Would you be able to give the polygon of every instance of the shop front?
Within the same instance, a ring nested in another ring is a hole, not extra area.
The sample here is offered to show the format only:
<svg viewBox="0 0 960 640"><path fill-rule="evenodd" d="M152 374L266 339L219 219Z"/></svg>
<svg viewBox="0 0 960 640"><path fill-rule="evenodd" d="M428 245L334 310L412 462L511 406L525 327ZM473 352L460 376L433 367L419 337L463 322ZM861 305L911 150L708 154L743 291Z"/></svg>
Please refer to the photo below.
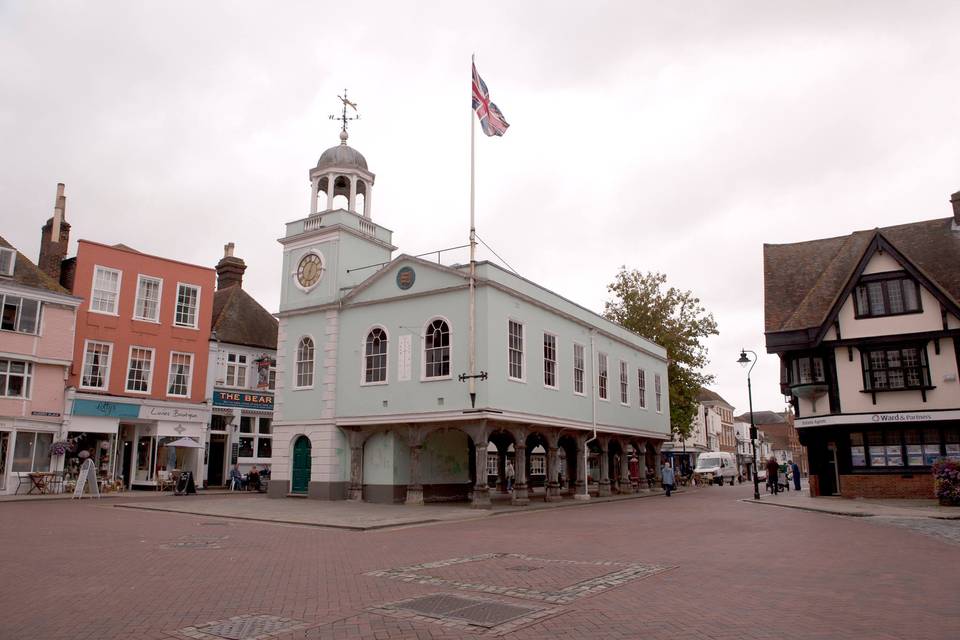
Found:
<svg viewBox="0 0 960 640"><path fill-rule="evenodd" d="M31 487L30 474L41 474L55 471L52 462L51 447L55 441L60 429L60 424L42 420L35 420L0 417L0 494L28 493Z"/></svg>
<svg viewBox="0 0 960 640"><path fill-rule="evenodd" d="M243 391L218 389L213 392L213 409L209 424L209 434L204 479L207 486L227 486L231 467L238 464L240 472L244 474L254 467L261 471L271 467L273 434L272 424L273 412L273 393L263 391Z"/></svg>
<svg viewBox="0 0 960 640"><path fill-rule="evenodd" d="M207 406L154 402L117 402L99 399L77 397L73 399L71 414L65 425L68 446L62 462L65 480L75 476L84 460L93 459L102 483L120 489L152 489L175 472L190 471L198 478L203 464L202 448L205 442L205 427L210 411ZM192 446L170 446L185 437Z"/></svg>

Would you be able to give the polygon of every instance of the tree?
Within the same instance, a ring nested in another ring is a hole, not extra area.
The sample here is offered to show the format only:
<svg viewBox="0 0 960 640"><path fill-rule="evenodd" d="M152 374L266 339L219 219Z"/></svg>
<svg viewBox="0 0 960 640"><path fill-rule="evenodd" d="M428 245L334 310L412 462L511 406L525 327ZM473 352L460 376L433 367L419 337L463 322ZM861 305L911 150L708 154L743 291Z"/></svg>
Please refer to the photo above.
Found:
<svg viewBox="0 0 960 640"><path fill-rule="evenodd" d="M713 382L714 378L702 372L708 363L707 350L700 340L712 335L718 335L716 322L690 291L682 291L666 285L666 275L658 272L642 273L622 267L614 282L607 287L614 298L605 304L604 317L664 347L667 352L671 431L684 440L689 437L697 410L697 398L701 388Z"/></svg>

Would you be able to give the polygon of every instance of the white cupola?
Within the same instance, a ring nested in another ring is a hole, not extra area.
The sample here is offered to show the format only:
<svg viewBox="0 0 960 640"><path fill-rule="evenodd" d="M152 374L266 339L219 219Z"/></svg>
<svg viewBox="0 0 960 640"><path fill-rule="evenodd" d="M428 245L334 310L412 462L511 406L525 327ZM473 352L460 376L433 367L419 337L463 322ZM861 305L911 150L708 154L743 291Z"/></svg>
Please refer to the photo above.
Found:
<svg viewBox="0 0 960 640"><path fill-rule="evenodd" d="M323 152L316 167L310 171L309 176L311 184L311 202L310 215L343 208L367 219L371 219L372 188L376 176L368 170L366 161L361 153L347 145L348 134L345 128L340 131L340 144ZM339 196L346 198L345 206L334 206L335 199Z"/></svg>

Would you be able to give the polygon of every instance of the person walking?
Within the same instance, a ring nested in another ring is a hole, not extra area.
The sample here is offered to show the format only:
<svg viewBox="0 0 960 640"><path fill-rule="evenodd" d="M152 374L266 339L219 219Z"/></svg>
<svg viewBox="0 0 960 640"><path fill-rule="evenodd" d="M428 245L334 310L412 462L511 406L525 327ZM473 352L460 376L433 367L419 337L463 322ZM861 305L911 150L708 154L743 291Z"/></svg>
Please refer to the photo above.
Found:
<svg viewBox="0 0 960 640"><path fill-rule="evenodd" d="M675 478L673 469L671 466L669 461L666 461L661 470L661 479L666 496L669 498L674 487Z"/></svg>
<svg viewBox="0 0 960 640"><path fill-rule="evenodd" d="M791 460L789 460L788 465L791 471L793 477L793 481L794 487L796 491L800 491L801 487L801 481L800 470L797 464Z"/></svg>
<svg viewBox="0 0 960 640"><path fill-rule="evenodd" d="M768 485L770 486L773 494L777 494L779 491L778 479L779 471L779 465L774 457L770 457L766 464L767 478Z"/></svg>
<svg viewBox="0 0 960 640"><path fill-rule="evenodd" d="M513 464L510 460L507 460L505 472L506 476L507 484L507 491L508 493L512 492L515 476L515 470Z"/></svg>

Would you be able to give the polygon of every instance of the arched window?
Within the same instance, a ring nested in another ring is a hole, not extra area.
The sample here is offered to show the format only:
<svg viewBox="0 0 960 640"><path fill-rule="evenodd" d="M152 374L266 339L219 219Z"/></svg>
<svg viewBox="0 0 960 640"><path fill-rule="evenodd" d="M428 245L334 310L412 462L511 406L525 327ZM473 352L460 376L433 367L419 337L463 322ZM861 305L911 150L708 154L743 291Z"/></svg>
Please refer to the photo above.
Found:
<svg viewBox="0 0 960 640"><path fill-rule="evenodd" d="M386 331L379 327L370 330L366 338L364 352L364 383L374 383L387 382L387 354L388 340Z"/></svg>
<svg viewBox="0 0 960 640"><path fill-rule="evenodd" d="M313 386L314 368L314 343L311 337L305 336L300 339L297 350L296 367L296 387L300 388Z"/></svg>
<svg viewBox="0 0 960 640"><path fill-rule="evenodd" d="M446 377L450 375L450 335L447 323L441 319L435 319L427 326L424 338L424 348L425 378Z"/></svg>

